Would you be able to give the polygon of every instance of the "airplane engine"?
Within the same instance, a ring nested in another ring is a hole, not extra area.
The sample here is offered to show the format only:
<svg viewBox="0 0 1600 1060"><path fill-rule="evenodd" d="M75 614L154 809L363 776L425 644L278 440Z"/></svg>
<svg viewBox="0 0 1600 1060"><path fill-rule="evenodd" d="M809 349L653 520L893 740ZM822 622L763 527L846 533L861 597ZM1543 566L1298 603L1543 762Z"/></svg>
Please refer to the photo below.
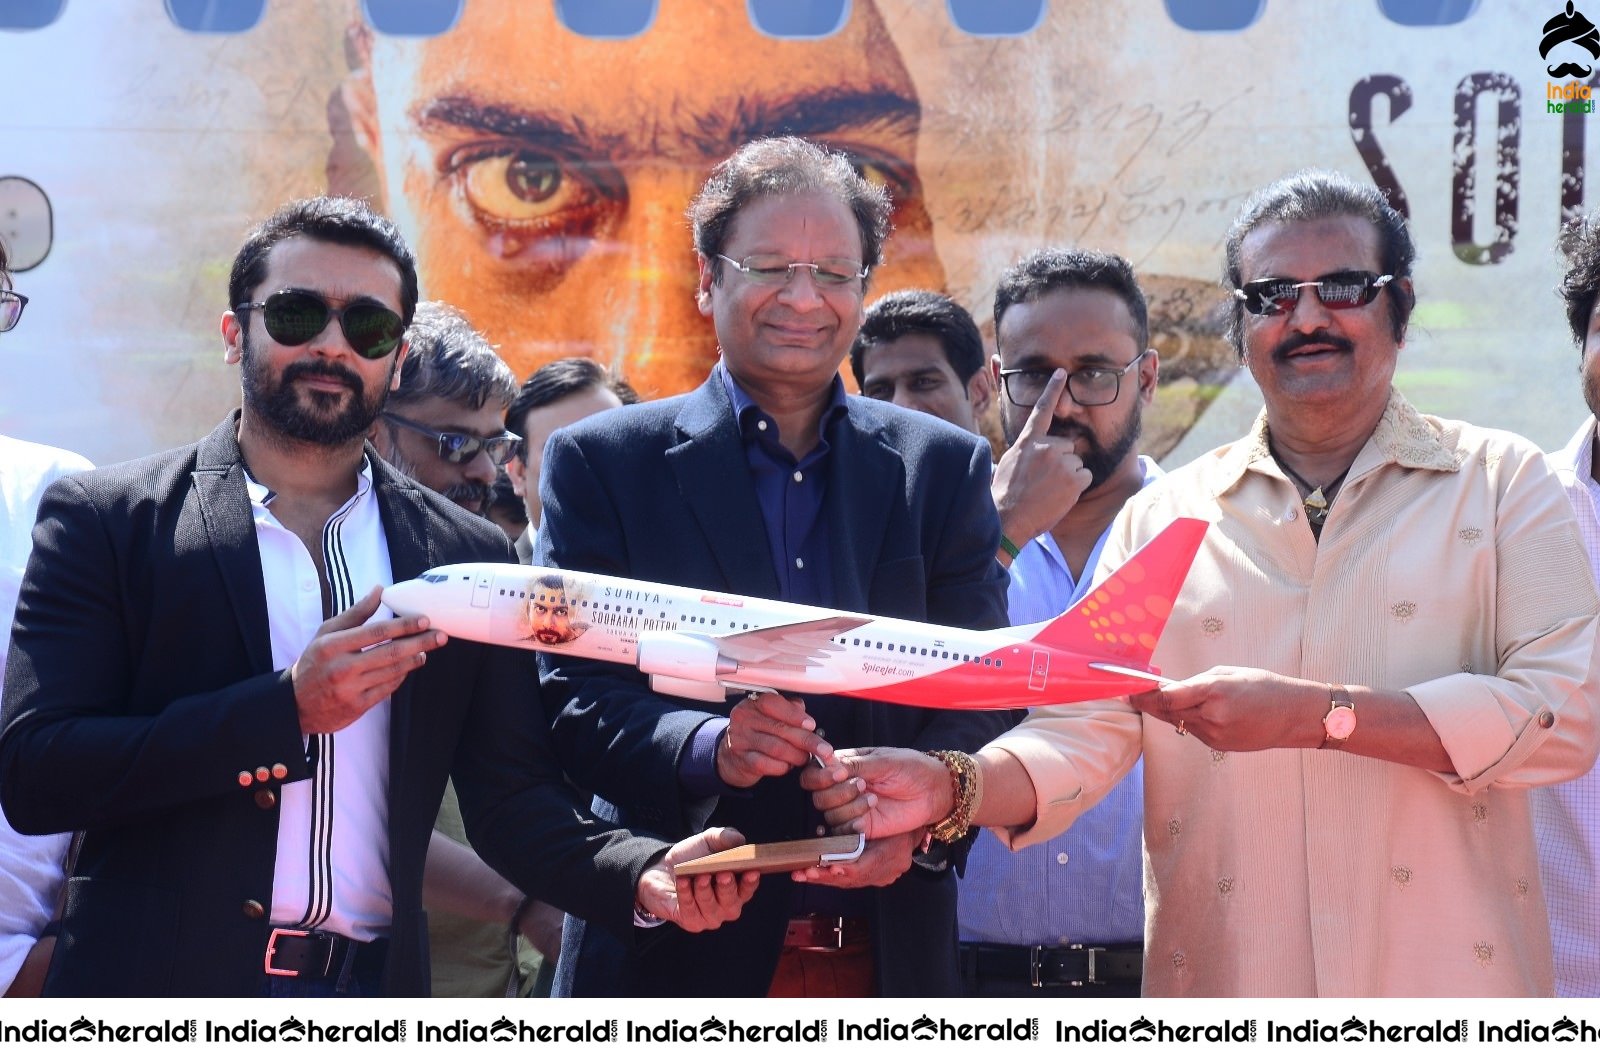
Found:
<svg viewBox="0 0 1600 1060"><path fill-rule="evenodd" d="M717 682L719 674L730 673L736 668L731 661L721 658L717 644L708 638L670 632L642 633L638 639L637 666L644 673L704 684Z"/></svg>
<svg viewBox="0 0 1600 1060"><path fill-rule="evenodd" d="M638 668L650 676L651 689L659 693L710 702L723 702L728 692L717 680L718 674L732 672L735 668L731 661L721 658L717 645L709 639L677 633L645 633L639 637L637 661Z"/></svg>

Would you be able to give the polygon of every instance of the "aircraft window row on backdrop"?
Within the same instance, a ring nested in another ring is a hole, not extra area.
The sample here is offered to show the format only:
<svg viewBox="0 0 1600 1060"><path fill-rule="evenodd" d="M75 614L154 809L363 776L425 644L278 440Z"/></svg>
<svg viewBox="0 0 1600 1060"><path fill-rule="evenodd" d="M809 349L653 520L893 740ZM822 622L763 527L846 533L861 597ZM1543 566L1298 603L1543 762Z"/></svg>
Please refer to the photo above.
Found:
<svg viewBox="0 0 1600 1060"><path fill-rule="evenodd" d="M574 34L595 39L627 40L648 32L654 23L660 0L517 0L524 3L551 2L562 25ZM849 22L853 0L745 0L750 21L760 32L778 38L812 40L833 36ZM491 3L503 0L361 0L362 17L378 32L392 36L431 37L447 32L457 24L467 3ZM945 0L946 15L957 29L977 37L1011 37L1029 34L1042 23L1050 8L1048 0ZM273 0L163 0L170 23L189 32L224 34L247 32L259 25ZM1165 11L1176 25L1195 32L1239 32L1259 22L1272 0L1162 0ZM1474 14L1480 0L1370 0L1390 23L1415 27L1455 25ZM5 0L0 5L0 30L39 30L59 20L69 0Z"/></svg>

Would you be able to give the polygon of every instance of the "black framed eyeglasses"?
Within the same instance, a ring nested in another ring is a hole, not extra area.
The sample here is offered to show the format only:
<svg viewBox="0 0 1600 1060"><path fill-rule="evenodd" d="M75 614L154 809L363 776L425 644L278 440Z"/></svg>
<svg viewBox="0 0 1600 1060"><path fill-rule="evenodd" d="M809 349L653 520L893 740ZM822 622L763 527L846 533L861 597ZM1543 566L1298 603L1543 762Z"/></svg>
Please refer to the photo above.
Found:
<svg viewBox="0 0 1600 1060"><path fill-rule="evenodd" d="M1234 296L1250 314L1268 316L1285 314L1293 310L1305 288L1315 288L1320 302L1327 310L1345 310L1367 305L1375 300L1380 289L1395 278L1391 275L1379 275L1370 271L1348 270L1326 274L1314 280L1304 281L1288 278L1263 278L1246 283L1234 291Z"/></svg>
<svg viewBox="0 0 1600 1060"><path fill-rule="evenodd" d="M464 464L472 460L481 452L486 452L494 466L502 466L513 456L517 455L522 438L508 430L494 437L485 438L461 432L440 431L387 411L381 413L382 419L436 439L438 456L450 464Z"/></svg>
<svg viewBox="0 0 1600 1060"><path fill-rule="evenodd" d="M375 360L389 355L397 349L404 335L405 326L400 314L375 300L357 299L335 310L319 293L301 290L283 290L268 296L264 301L245 303L234 307L235 312L260 308L265 329L271 338L286 346L299 346L310 342L323 332L331 316L338 319L342 333L353 351L364 359Z"/></svg>
<svg viewBox="0 0 1600 1060"><path fill-rule="evenodd" d="M0 332L7 332L16 326L29 299L25 296L9 290L0 290Z"/></svg>
<svg viewBox="0 0 1600 1060"><path fill-rule="evenodd" d="M1136 367L1150 351L1146 349L1120 370L1100 367L1083 368L1069 373L1066 379L1066 388L1073 401L1080 406L1089 407L1112 404L1119 397L1121 379ZM1039 401L1055 370L1051 368L1016 368L1001 370L999 374L1008 400L1015 405L1032 408Z"/></svg>
<svg viewBox="0 0 1600 1060"><path fill-rule="evenodd" d="M838 288L865 278L869 271L861 262L846 258L825 258L815 262L788 262L784 255L762 254L751 255L739 261L719 253L717 257L743 274L750 282L762 286L782 287L792 280L795 269L811 269L814 283L820 287Z"/></svg>

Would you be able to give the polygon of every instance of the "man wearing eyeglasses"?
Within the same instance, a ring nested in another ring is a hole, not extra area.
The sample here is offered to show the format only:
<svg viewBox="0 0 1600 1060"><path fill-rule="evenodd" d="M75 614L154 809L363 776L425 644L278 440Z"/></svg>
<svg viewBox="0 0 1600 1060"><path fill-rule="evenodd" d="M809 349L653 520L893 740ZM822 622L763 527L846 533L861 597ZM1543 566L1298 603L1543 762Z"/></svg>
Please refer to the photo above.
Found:
<svg viewBox="0 0 1600 1060"><path fill-rule="evenodd" d="M1099 570L1114 568L1179 515L1212 522L1153 661L1170 682L1128 700L1042 709L977 755L981 800L968 784L955 799L945 767L891 751L841 755L878 799L840 794L830 822L854 818L874 836L969 814L1015 846L1044 840L1073 822L1144 755L1147 922L1144 991L1163 996L1547 996L1552 990L1551 956L1527 791L1583 773L1596 757L1597 599L1571 513L1540 452L1521 438L1420 414L1391 385L1413 303L1411 237L1377 188L1315 171L1283 179L1252 197L1230 231L1225 249L1234 341L1266 400L1254 429L1132 497L1114 523Z"/></svg>
<svg viewBox="0 0 1600 1060"><path fill-rule="evenodd" d="M0 735L0 797L13 824L30 832L84 831L46 993L65 995L301 996L426 994L428 983L421 896L424 858L446 776L455 780L471 836L487 862L525 891L586 913L631 940L637 910L703 930L737 914L755 881L725 875L710 887L679 888L670 865L739 838L710 832L673 847L581 818L547 745L530 655L445 639L422 620L380 614L379 586L445 563L512 559L501 532L389 469L363 442L407 353L403 332L417 299L414 260L391 223L351 199L291 202L252 232L234 261L221 328L228 361L241 365L242 409L194 446L58 481L43 498L7 672L4 731Z"/></svg>
<svg viewBox="0 0 1600 1060"><path fill-rule="evenodd" d="M877 614L988 628L1004 625L1003 574L994 559L1000 533L988 492L990 456L986 443L937 420L845 394L837 372L861 323L866 283L888 233L888 198L841 157L795 137L751 142L714 170L691 209L698 263L697 306L714 324L722 360L692 394L607 412L556 432L546 446L537 563ZM685 835L706 822L733 824L753 840L803 839L821 827L799 775L813 755L826 760L835 742L971 747L998 733L1008 717L756 692L728 703L691 701L657 693L636 669L549 655L542 663L556 742L578 785L595 790L598 816ZM869 846L859 861L815 887L769 876L748 915L718 931L692 937L668 928L649 947L627 955L591 925L569 919L556 984L562 993L660 996L957 995L954 852L942 845L920 856L921 836L898 836ZM716 630L692 631L714 647Z"/></svg>
<svg viewBox="0 0 1600 1060"><path fill-rule="evenodd" d="M1008 612L1010 625L1049 621L1086 594L1113 518L1130 497L1162 474L1154 462L1137 454L1142 409L1152 400L1158 375L1157 354L1149 346L1148 308L1128 262L1106 252L1049 248L1031 253L1000 276L995 295L997 350L992 375L982 371L984 351L976 324L958 304L932 292L896 292L873 304L851 354L866 395L889 391L896 403L923 403L958 417L957 425L976 431L970 403L945 400L957 361L974 369L966 390L992 395L999 380L1001 421L1009 447L998 464L993 494L1002 519L1001 561L1009 563ZM963 979L970 996L1138 996L1143 932L1141 846L1142 769L1136 764L1105 799L1063 836L1012 854L991 835L978 835L959 889ZM1090 949L1098 952L1093 976L1088 965Z"/></svg>

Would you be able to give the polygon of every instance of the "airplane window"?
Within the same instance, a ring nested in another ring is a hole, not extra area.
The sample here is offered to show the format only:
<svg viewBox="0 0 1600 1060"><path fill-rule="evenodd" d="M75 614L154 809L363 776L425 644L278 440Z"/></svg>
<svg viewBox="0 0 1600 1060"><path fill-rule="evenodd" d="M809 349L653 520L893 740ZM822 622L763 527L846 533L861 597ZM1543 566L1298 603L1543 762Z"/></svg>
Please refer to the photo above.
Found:
<svg viewBox="0 0 1600 1060"><path fill-rule="evenodd" d="M1414 26L1450 25L1461 22L1475 12L1479 0L1378 0L1378 5L1383 14L1391 21L1401 25ZM1558 9L1562 6L1558 3L1551 3L1551 8Z"/></svg>
<svg viewBox="0 0 1600 1060"><path fill-rule="evenodd" d="M1205 32L1223 32L1243 30L1256 22L1264 11L1265 0L1163 0L1168 14L1179 26L1189 30Z"/></svg>
<svg viewBox="0 0 1600 1060"><path fill-rule="evenodd" d="M605 39L627 39L642 33L652 25L656 14L657 0L554 0L558 19L568 30L587 37Z"/></svg>
<svg viewBox="0 0 1600 1060"><path fill-rule="evenodd" d="M66 0L11 0L0 7L0 29L13 30L26 30L39 29L49 25L59 18Z"/></svg>
<svg viewBox="0 0 1600 1060"><path fill-rule="evenodd" d="M850 15L850 0L746 0L748 12L752 22L759 31L770 36L785 38L817 39L830 36L842 29Z"/></svg>
<svg viewBox="0 0 1600 1060"><path fill-rule="evenodd" d="M169 19L180 28L191 32L234 33L244 32L255 27L263 15L265 0L164 0Z"/></svg>
<svg viewBox="0 0 1600 1060"><path fill-rule="evenodd" d="M946 0L947 11L951 19L960 30L975 36L1017 36L1031 32L1042 22L1047 0Z"/></svg>
<svg viewBox="0 0 1600 1060"><path fill-rule="evenodd" d="M362 9L368 24L381 33L396 36L433 36L444 33L454 27L462 12L463 0L362 0Z"/></svg>

